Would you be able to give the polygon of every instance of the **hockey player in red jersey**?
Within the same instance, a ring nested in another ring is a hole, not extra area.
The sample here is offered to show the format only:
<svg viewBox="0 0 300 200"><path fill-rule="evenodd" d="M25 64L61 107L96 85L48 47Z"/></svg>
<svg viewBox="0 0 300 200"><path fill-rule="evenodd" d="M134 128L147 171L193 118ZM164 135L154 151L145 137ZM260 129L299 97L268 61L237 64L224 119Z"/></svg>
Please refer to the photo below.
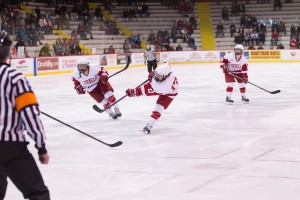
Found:
<svg viewBox="0 0 300 200"><path fill-rule="evenodd" d="M114 95L114 91L112 87L108 81L108 72L103 68L105 67L95 64L89 64L86 59L82 58L77 62L77 68L73 70L72 79L74 83L75 87L74 87L78 94L84 94L87 92L94 100L103 105L104 108L107 108L117 100ZM111 118L115 119L122 116L122 115L117 104L113 105L114 111L110 108L106 111Z"/></svg>
<svg viewBox="0 0 300 200"><path fill-rule="evenodd" d="M160 117L164 110L168 108L171 103L178 93L178 83L177 78L172 72L171 66L167 63L164 63L156 68L155 71L149 72L149 82L141 87L134 89L127 89L126 94L130 97L135 97L143 95L150 96L158 95L158 98L156 102L156 105L153 111L150 119L147 124L143 129L143 132L149 134L151 129Z"/></svg>
<svg viewBox="0 0 300 200"><path fill-rule="evenodd" d="M248 80L247 69L248 71L248 63L246 58L243 54L244 49L243 45L237 44L234 48L234 52L228 54L224 56L225 57L221 60L221 64L220 68L222 68L225 76L225 80L227 84L226 93L226 102L229 104L233 104L234 102L231 98L232 93L235 82L237 81L239 85L242 101L245 103L249 103L249 99L246 96L246 91L245 84L247 84ZM234 74L242 78L243 80L236 78L233 76L228 73L230 73Z"/></svg>

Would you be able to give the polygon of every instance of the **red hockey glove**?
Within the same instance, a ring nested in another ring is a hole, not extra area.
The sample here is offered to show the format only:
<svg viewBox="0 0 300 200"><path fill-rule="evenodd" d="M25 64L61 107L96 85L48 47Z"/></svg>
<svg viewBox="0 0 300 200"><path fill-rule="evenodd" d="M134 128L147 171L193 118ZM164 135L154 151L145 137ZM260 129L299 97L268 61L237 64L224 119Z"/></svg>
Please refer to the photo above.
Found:
<svg viewBox="0 0 300 200"><path fill-rule="evenodd" d="M142 94L141 88L134 89L130 89L130 88L126 90L126 94L130 97L141 96Z"/></svg>
<svg viewBox="0 0 300 200"><path fill-rule="evenodd" d="M223 69L223 73L228 73L229 71L228 72L228 67L225 65L223 64L219 67Z"/></svg>
<svg viewBox="0 0 300 200"><path fill-rule="evenodd" d="M106 83L108 81L108 77L107 74L102 74L100 77L101 81L104 83Z"/></svg>
<svg viewBox="0 0 300 200"><path fill-rule="evenodd" d="M152 80L153 76L155 76L155 72L153 71L151 71L148 76L148 79L151 80Z"/></svg>
<svg viewBox="0 0 300 200"><path fill-rule="evenodd" d="M82 85L78 84L79 85L75 85L75 90L76 90L78 94L85 94L86 92Z"/></svg>
<svg viewBox="0 0 300 200"><path fill-rule="evenodd" d="M247 84L248 82L248 77L247 73L242 73L242 78L244 79L244 83Z"/></svg>

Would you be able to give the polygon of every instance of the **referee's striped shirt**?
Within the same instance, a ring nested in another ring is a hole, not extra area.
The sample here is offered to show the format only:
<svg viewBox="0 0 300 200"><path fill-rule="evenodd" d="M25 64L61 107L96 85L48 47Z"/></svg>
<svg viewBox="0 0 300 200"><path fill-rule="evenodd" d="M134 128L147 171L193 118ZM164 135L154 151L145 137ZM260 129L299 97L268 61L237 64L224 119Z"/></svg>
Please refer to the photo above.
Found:
<svg viewBox="0 0 300 200"><path fill-rule="evenodd" d="M35 146L38 150L39 154L43 154L47 152L45 146L45 134L43 126L39 116L40 114L38 103L35 95L33 92L29 83L22 73L4 63L0 63L0 143L7 142L27 142L26 137L25 139L24 131L36 142Z"/></svg>

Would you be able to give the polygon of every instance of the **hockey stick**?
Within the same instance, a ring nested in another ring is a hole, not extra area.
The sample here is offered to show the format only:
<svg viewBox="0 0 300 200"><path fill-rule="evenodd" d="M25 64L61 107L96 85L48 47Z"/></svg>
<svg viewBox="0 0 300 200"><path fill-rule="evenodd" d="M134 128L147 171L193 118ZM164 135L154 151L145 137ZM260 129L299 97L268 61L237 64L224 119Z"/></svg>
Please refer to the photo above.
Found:
<svg viewBox="0 0 300 200"><path fill-rule="evenodd" d="M97 105L93 105L93 109L97 112L101 113L107 110L112 107L112 106L116 104L122 100L129 95L127 95L127 94L125 95L119 99L111 105L108 107L104 109L100 109ZM142 83L135 88L137 88L143 85L150 80L148 79L146 80Z"/></svg>
<svg viewBox="0 0 300 200"><path fill-rule="evenodd" d="M127 55L126 58L127 62L125 68L124 68L121 70L109 76L108 78L110 78L124 71L128 68L131 61L131 59L130 55Z"/></svg>
<svg viewBox="0 0 300 200"><path fill-rule="evenodd" d="M67 126L70 128L71 128L87 136L88 137L89 137L107 146L112 147L116 147L121 145L124 143L121 141L119 141L115 143L111 144L106 143L86 133L68 124L67 124L56 118L41 111L41 113L50 118Z"/></svg>
<svg viewBox="0 0 300 200"><path fill-rule="evenodd" d="M270 91L267 90L263 88L256 85L257 84L251 83L249 80L248 83L258 88L267 92L271 94L276 94L282 92L280 90ZM234 74L229 72L228 74L229 74L243 81L245 81L243 78L238 76Z"/></svg>

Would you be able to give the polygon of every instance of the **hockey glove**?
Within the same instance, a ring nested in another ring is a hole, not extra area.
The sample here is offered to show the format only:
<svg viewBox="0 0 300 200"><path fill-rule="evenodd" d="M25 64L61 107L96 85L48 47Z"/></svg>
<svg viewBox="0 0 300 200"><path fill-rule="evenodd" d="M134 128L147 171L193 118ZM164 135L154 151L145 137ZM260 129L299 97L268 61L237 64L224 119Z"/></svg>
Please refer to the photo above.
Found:
<svg viewBox="0 0 300 200"><path fill-rule="evenodd" d="M248 77L247 73L242 73L242 78L244 79L244 83L247 84L248 82Z"/></svg>
<svg viewBox="0 0 300 200"><path fill-rule="evenodd" d="M226 73L224 74L228 73L228 67L225 65L223 64L219 67L223 69L223 73Z"/></svg>
<svg viewBox="0 0 300 200"><path fill-rule="evenodd" d="M76 90L78 94L85 94L86 92L82 85L78 84L79 85L75 85L75 90Z"/></svg>
<svg viewBox="0 0 300 200"><path fill-rule="evenodd" d="M141 88L134 89L130 89L130 88L126 90L126 94L130 97L141 96L142 94Z"/></svg>
<svg viewBox="0 0 300 200"><path fill-rule="evenodd" d="M153 76L155 76L155 72L153 71L151 71L148 76L148 79L151 80L152 80Z"/></svg>
<svg viewBox="0 0 300 200"><path fill-rule="evenodd" d="M108 81L108 77L107 74L102 74L100 77L101 81L104 83L106 83Z"/></svg>

